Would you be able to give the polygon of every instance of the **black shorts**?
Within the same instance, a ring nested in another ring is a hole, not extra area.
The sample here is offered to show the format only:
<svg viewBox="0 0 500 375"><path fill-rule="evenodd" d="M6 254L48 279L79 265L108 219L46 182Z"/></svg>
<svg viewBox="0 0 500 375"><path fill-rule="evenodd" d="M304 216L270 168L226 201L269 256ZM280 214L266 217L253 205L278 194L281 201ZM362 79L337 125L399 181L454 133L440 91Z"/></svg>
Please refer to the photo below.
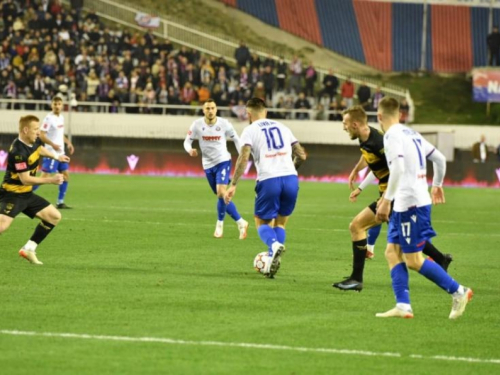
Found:
<svg viewBox="0 0 500 375"><path fill-rule="evenodd" d="M27 193L17 194L0 189L0 214L2 214L14 218L21 212L33 219L39 212L50 205L48 201L41 197L31 192Z"/></svg>
<svg viewBox="0 0 500 375"><path fill-rule="evenodd" d="M376 214L377 204L380 199L381 198L377 199L377 201L371 203L368 207L374 214ZM392 201L391 204L391 212L392 214L393 204L394 206L394 201Z"/></svg>

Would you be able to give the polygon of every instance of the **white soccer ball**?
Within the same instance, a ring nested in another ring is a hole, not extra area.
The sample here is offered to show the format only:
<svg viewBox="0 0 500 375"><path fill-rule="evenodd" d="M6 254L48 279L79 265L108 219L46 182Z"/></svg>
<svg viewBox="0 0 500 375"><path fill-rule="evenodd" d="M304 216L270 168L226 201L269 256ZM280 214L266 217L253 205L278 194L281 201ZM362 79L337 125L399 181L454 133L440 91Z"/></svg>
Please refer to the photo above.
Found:
<svg viewBox="0 0 500 375"><path fill-rule="evenodd" d="M253 265L255 270L260 273L265 274L265 270L267 266L268 268L268 263L271 262L271 258L266 250L265 252L258 253L254 259L254 261ZM278 269L279 269L281 261L279 259L278 264Z"/></svg>

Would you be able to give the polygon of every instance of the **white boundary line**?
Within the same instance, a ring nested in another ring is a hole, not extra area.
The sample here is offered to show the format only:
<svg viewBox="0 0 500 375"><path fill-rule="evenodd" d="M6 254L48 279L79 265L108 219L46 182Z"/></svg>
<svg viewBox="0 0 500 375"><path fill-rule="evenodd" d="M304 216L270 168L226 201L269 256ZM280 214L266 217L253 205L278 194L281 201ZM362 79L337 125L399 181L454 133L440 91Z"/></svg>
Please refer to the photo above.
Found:
<svg viewBox="0 0 500 375"><path fill-rule="evenodd" d="M0 335L23 336L52 337L68 339L80 339L110 341L143 342L178 345L206 346L229 347L233 347L249 349L258 349L287 351L321 353L363 356L402 358L407 356L400 353L390 352L376 352L359 350L324 348L317 348L297 347L281 345L246 343L225 342L211 341L202 341L182 340L166 338L114 336L66 333L39 332L11 330L0 330ZM415 354L411 354L406 357L421 360L440 360L458 362L500 364L500 359L489 359L465 357L459 357L439 355L435 356L426 356Z"/></svg>

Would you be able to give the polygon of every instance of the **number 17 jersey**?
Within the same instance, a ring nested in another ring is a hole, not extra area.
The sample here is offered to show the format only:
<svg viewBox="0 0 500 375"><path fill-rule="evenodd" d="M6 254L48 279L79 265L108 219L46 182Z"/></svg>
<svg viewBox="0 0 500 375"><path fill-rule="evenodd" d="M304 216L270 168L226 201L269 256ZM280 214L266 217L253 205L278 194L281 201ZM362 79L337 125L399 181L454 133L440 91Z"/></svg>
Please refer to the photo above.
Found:
<svg viewBox="0 0 500 375"><path fill-rule="evenodd" d="M257 180L261 181L272 178L293 175L298 175L292 159L292 146L298 142L289 128L277 121L266 119L262 119L254 122L245 128L241 137L241 144L250 146L257 171Z"/></svg>

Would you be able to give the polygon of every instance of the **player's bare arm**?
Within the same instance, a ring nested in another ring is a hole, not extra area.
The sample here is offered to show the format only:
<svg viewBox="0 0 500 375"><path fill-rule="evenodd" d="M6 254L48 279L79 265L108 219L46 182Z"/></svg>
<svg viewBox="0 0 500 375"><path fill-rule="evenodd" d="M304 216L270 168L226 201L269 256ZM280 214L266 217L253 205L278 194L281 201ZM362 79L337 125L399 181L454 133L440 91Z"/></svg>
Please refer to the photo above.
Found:
<svg viewBox="0 0 500 375"><path fill-rule="evenodd" d="M55 160L62 162L69 162L70 160L70 158L66 155L62 155L58 156L53 154L52 152L48 151L45 147L41 146L39 149L39 154L42 156L54 159Z"/></svg>
<svg viewBox="0 0 500 375"><path fill-rule="evenodd" d="M48 132L42 131L41 130L39 137L42 141L45 144L49 145L57 151L61 151L62 149L62 145L58 145L54 143L48 138L47 133ZM50 157L49 155L48 157Z"/></svg>
<svg viewBox="0 0 500 375"><path fill-rule="evenodd" d="M60 185L63 183L64 179L62 174L56 173L55 175L48 177L37 177L30 175L30 171L19 173L19 178L22 184L26 186L29 186L45 184L51 184Z"/></svg>
<svg viewBox="0 0 500 375"><path fill-rule="evenodd" d="M246 145L241 148L241 151L236 163L235 170L234 174L232 178L231 183L224 196L224 199L227 205L234 196L236 190L236 186L239 180L243 175L250 157L251 147Z"/></svg>
<svg viewBox="0 0 500 375"><path fill-rule="evenodd" d="M305 150L299 143L295 143L292 147L292 155L295 168L297 171L299 168L307 158L307 156Z"/></svg>
<svg viewBox="0 0 500 375"><path fill-rule="evenodd" d="M64 136L64 141L68 149L69 154L72 155L74 152L74 147L73 145L67 136Z"/></svg>
<svg viewBox="0 0 500 375"><path fill-rule="evenodd" d="M349 175L349 179L348 181L350 190L352 191L355 190L354 183L358 175L358 172L367 167L367 164L365 159L361 155L360 159Z"/></svg>

